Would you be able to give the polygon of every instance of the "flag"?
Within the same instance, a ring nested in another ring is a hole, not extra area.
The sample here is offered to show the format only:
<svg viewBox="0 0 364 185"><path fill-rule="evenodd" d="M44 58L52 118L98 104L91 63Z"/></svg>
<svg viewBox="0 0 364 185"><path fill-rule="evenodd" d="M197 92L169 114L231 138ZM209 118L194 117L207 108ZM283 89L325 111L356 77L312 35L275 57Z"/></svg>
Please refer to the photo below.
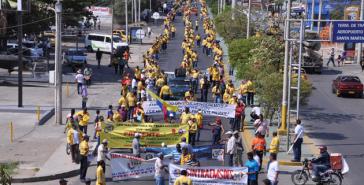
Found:
<svg viewBox="0 0 364 185"><path fill-rule="evenodd" d="M163 113L165 122L168 122L168 116L171 114L173 114L174 118L176 115L177 110L178 112L178 107L169 104L158 96L151 91L149 90L147 90L147 93L151 95L152 98L156 100L156 104L159 106Z"/></svg>

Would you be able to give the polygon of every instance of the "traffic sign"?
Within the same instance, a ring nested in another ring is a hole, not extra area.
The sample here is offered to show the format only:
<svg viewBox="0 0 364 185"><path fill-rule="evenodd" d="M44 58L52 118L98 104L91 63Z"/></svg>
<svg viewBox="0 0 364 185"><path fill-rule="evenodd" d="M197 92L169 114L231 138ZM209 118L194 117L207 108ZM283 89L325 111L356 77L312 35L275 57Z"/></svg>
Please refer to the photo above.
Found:
<svg viewBox="0 0 364 185"><path fill-rule="evenodd" d="M336 21L332 23L332 41L335 42L354 43L364 43L364 21Z"/></svg>

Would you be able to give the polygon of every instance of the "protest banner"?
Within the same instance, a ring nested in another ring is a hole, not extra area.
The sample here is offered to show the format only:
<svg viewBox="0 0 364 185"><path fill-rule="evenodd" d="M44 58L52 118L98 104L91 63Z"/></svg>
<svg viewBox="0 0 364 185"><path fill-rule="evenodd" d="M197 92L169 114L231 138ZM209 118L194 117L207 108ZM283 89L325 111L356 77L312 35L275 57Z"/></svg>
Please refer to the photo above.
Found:
<svg viewBox="0 0 364 185"><path fill-rule="evenodd" d="M224 161L224 149L212 149L212 159L220 161Z"/></svg>
<svg viewBox="0 0 364 185"><path fill-rule="evenodd" d="M155 157L154 159L146 160L132 156L128 155L115 153L111 153L111 164L112 180L115 181L128 179L133 178L137 178L154 175L155 169L154 170Z"/></svg>
<svg viewBox="0 0 364 185"><path fill-rule="evenodd" d="M192 181L194 185L218 185L222 184L227 185L247 185L247 175L248 169L245 167L227 167L217 166L195 167L182 166L171 164L169 164L169 185L173 185L176 179L179 177L181 170L187 170L188 176Z"/></svg>
<svg viewBox="0 0 364 185"><path fill-rule="evenodd" d="M124 123L105 124L104 130L101 134L101 140L106 139L108 140L108 144L110 148L131 148L132 141L136 132L141 134L141 145L144 147L160 147L162 142L168 145L175 145L180 142L181 138L184 137L188 139L188 125L173 124L157 123L132 123L126 122Z"/></svg>
<svg viewBox="0 0 364 185"><path fill-rule="evenodd" d="M189 107L191 113L195 114L200 110L201 110L203 115L210 116L215 116L229 118L234 118L235 116L235 111L236 105L224 104L218 103L198 102L176 101L167 101L167 103L173 106L177 106L178 110L177 114L181 114L184 111L185 107ZM162 111L155 101L144 101L142 105L146 115L151 115L162 114Z"/></svg>

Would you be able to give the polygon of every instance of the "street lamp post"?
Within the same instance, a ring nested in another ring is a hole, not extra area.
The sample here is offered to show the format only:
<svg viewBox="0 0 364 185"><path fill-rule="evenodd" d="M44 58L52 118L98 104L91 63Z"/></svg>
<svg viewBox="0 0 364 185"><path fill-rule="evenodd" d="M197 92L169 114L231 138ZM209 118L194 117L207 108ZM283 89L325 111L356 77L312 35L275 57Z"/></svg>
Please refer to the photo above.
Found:
<svg viewBox="0 0 364 185"><path fill-rule="evenodd" d="M313 31L314 27L314 20L313 22L314 18L315 12L314 14L315 10L314 11L315 6L315 0L311 0L311 4L312 2L311 7L311 31Z"/></svg>
<svg viewBox="0 0 364 185"><path fill-rule="evenodd" d="M250 26L251 12L251 0L249 0L248 3L248 7L247 22L247 36L246 36L248 40L250 36Z"/></svg>
<svg viewBox="0 0 364 185"><path fill-rule="evenodd" d="M236 0L232 0L231 7L232 11L232 15L231 19L234 20L235 20L235 12Z"/></svg>
<svg viewBox="0 0 364 185"><path fill-rule="evenodd" d="M62 23L61 19L62 7L60 0L58 0L56 4L55 3L56 23L56 36L55 57L55 112L56 124L62 124L62 73L61 52L61 27Z"/></svg>
<svg viewBox="0 0 364 185"><path fill-rule="evenodd" d="M360 62L362 58L362 43L360 43L358 44L358 48L357 61L356 59L357 64L360 64ZM361 0L360 16L360 20L363 21L364 19L364 0Z"/></svg>
<svg viewBox="0 0 364 185"><path fill-rule="evenodd" d="M285 38L285 48L284 63L284 67L283 86L282 107L281 110L281 119L282 123L280 128L279 129L279 133L282 134L287 134L287 107L288 87L288 75L289 55L289 42L288 38ZM290 19L291 9L291 0L288 0L287 4L287 8L285 31L285 37L287 37L289 36L290 28L290 24L288 20Z"/></svg>
<svg viewBox="0 0 364 185"><path fill-rule="evenodd" d="M23 38L22 21L22 0L18 0L17 8L18 18L18 36L17 34L18 40L18 107L23 107L23 79L22 75L23 67L23 63L22 58L23 60L22 42Z"/></svg>
<svg viewBox="0 0 364 185"><path fill-rule="evenodd" d="M129 40L128 29L128 0L125 0L125 28L126 38L127 38L126 40L127 44Z"/></svg>

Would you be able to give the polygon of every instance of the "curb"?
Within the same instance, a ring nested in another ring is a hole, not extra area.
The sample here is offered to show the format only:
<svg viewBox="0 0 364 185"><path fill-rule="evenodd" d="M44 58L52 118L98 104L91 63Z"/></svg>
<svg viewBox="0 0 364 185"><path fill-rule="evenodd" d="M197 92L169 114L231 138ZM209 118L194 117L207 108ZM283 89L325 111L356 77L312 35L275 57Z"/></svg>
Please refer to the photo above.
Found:
<svg viewBox="0 0 364 185"><path fill-rule="evenodd" d="M50 175L37 177L18 178L12 178L11 181L13 183L28 183L35 182L46 181L57 180L63 178L69 178L74 177L78 175L79 175L79 169L75 169L77 170L68 171L70 172L65 172L57 174Z"/></svg>

